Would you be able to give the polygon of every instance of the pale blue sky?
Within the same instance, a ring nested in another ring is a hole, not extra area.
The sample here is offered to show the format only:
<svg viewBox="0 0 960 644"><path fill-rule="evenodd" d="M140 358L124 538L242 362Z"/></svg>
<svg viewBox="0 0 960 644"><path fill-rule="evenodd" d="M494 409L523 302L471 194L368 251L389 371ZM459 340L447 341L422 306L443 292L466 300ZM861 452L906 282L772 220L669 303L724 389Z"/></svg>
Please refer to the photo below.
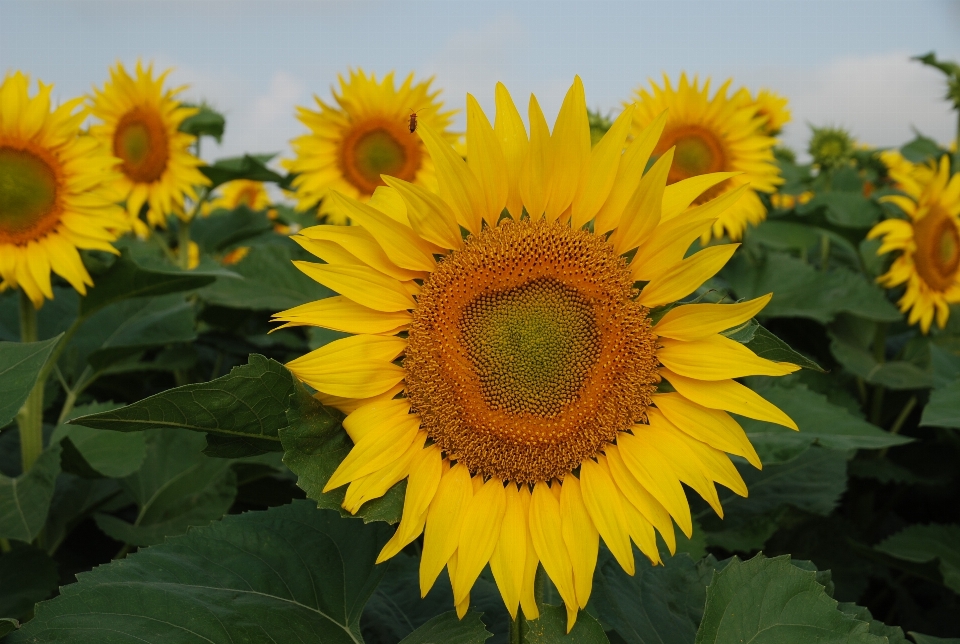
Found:
<svg viewBox="0 0 960 644"><path fill-rule="evenodd" d="M175 66L174 80L192 85L185 97L207 100L228 114L228 132L221 148L209 144L204 155L209 158L246 152L286 152L288 140L303 129L294 117L294 105L310 102L312 93L327 98L337 73L355 65L371 71L433 75L450 107L462 107L467 90L491 109L495 81L505 82L520 105L535 91L550 118L575 73L584 78L589 106L615 110L646 78L686 71L716 78L731 76L751 88L768 87L789 96L795 119L784 132L786 143L802 148L807 138L806 122L844 125L865 142L891 146L909 139L912 125L945 142L955 135L956 119L941 98L944 89L939 74L907 59L933 49L946 58L960 59L960 1L676 0L668 2L488 2L437 0L431 2L202 0L186 2L136 0L98 1L0 0L0 72L20 69L55 85L57 95L65 99L102 83L114 61L154 60L159 67Z"/></svg>

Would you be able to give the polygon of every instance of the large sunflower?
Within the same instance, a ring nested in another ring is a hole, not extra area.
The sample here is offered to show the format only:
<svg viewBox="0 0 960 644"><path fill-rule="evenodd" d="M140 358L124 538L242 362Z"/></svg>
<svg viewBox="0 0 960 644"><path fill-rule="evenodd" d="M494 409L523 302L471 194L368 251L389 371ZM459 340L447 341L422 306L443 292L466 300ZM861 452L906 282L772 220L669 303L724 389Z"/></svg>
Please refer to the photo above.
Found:
<svg viewBox="0 0 960 644"><path fill-rule="evenodd" d="M910 196L883 196L881 200L895 203L908 215L909 219L888 219L874 226L868 234L868 239L881 238L883 242L877 254L900 251L887 273L878 278L878 283L889 288L906 284L905 293L898 302L901 312L909 312L908 323L919 324L923 333L927 333L934 319L942 329L949 316L949 304L960 302L960 174L950 175L949 157L943 156L934 175L928 180L924 172L919 180L915 174L898 177L898 186Z"/></svg>
<svg viewBox="0 0 960 644"><path fill-rule="evenodd" d="M151 227L165 227L169 213L185 218L184 198L196 201L195 185L209 185L209 180L197 169L203 163L189 151L196 137L179 131L180 124L199 110L183 106L175 97L186 88L164 89L164 80L171 69L154 78L152 65L145 70L139 61L133 78L119 62L110 72L111 78L101 90L96 89L90 105L91 114L103 122L91 127L91 133L100 139L121 161L117 188L126 199L127 211L139 235L146 234L138 216L144 204L148 205L147 220Z"/></svg>
<svg viewBox="0 0 960 644"><path fill-rule="evenodd" d="M446 565L460 616L467 610L471 587L488 562L510 615L539 616L532 589L539 562L559 590L568 611L568 630L589 599L601 536L626 571L635 571L631 538L652 563L660 562L655 528L673 552L676 539L671 518L690 536L692 516L680 482L690 485L721 514L715 481L745 496L746 486L725 452L740 455L759 468L760 462L744 432L727 411L797 428L783 412L733 379L753 374L786 375L798 367L763 359L719 332L745 322L763 308L769 296L738 304L688 304L671 308L654 324L651 309L665 310L700 286L726 263L738 245L716 245L685 258L688 247L739 197L744 188L688 210L689 204L728 175L718 174L665 186L674 150L666 150L646 174L642 174L666 122L661 116L625 146L634 108L630 105L592 151L583 87L578 77L566 97L551 135L535 97L530 99L530 137L505 87L497 85L494 127L471 96L467 96L467 163L434 128L422 125L421 136L437 165L439 195L397 178L385 178L391 195L379 209L334 192L330 198L357 226L319 226L304 230L298 241L327 264L297 262L301 271L341 294L277 314L277 320L353 333L289 363L292 373L317 390L319 399L348 413L343 425L356 445L325 485L327 490L347 485L344 507L350 512L408 478L402 521L378 559L386 560L424 532L420 582L425 595Z"/></svg>
<svg viewBox="0 0 960 644"><path fill-rule="evenodd" d="M128 228L118 197L110 188L116 161L94 138L79 134L84 114L76 112L83 99L71 100L51 110L51 86L38 83L38 92L30 97L28 77L18 72L0 82L0 290L19 286L38 309L46 298L53 298L50 273L56 272L83 295L93 282L82 262L77 249L93 249L116 253L111 245L118 233Z"/></svg>
<svg viewBox="0 0 960 644"><path fill-rule="evenodd" d="M417 111L418 122L438 131L445 141L452 143L458 138L448 130L454 111L442 111L443 105L438 99L439 91L430 92L431 80L415 83L411 73L397 89L393 73L389 73L381 81L358 70L350 72L347 80L340 76L340 92L333 90L335 104L328 104L315 97L319 111L298 107L298 118L311 131L291 142L297 158L284 162L286 168L299 175L293 182L300 210L307 210L320 203L320 213L331 223L345 223L342 213L331 206L325 198L333 190L366 202L383 183L381 175L385 174L419 185L435 187L435 170L429 155L419 137L409 131L410 111Z"/></svg>
<svg viewBox="0 0 960 644"><path fill-rule="evenodd" d="M641 88L636 91L637 108L634 112L634 133L646 128L667 109L667 123L653 153L656 158L669 149L676 148L667 180L668 184L711 173L730 173L728 180L705 191L694 203L699 204L722 194L730 193L745 185L750 185L739 201L723 213L704 236L704 240L721 237L725 233L733 240L739 240L748 225L756 225L766 217L766 209L756 192L772 193L783 181L772 154L776 140L762 132L766 117L759 115L757 104L745 105L736 97L728 99L729 79L710 99L709 80L700 87L697 78L691 83L683 73L676 91L666 76L662 88L651 81L651 91Z"/></svg>

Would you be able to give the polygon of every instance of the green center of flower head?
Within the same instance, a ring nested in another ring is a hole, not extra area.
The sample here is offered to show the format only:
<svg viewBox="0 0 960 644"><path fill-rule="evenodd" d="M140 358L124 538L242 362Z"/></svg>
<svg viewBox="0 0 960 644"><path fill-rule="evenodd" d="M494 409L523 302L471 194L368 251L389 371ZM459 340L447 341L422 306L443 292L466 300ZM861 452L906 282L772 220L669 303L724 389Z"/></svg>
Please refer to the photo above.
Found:
<svg viewBox="0 0 960 644"><path fill-rule="evenodd" d="M0 232L15 235L29 231L46 215L55 207L57 192L57 181L54 172L44 160L27 151L0 146Z"/></svg>
<svg viewBox="0 0 960 644"><path fill-rule="evenodd" d="M369 181L375 183L381 183L381 173L393 176L401 170L405 163L405 151L402 145L388 132L382 129L376 129L365 134L358 139L355 146L356 169Z"/></svg>
<svg viewBox="0 0 960 644"><path fill-rule="evenodd" d="M696 136L689 136L677 140L674 160L675 164L681 168L690 176L700 175L709 172L711 167L714 163L714 155L712 149L702 137Z"/></svg>
<svg viewBox="0 0 960 644"><path fill-rule="evenodd" d="M575 398L599 354L599 335L590 303L575 290L552 278L540 278L519 287L497 293L481 295L465 308L460 325L468 355L479 378L481 390L490 408L514 412L525 412L552 417Z"/></svg>
<svg viewBox="0 0 960 644"><path fill-rule="evenodd" d="M114 154L123 161L122 166L123 171L132 181L140 183L151 183L160 179L167 167L169 159L168 139L161 117L153 110L137 107L126 113L119 121L114 135L113 148Z"/></svg>

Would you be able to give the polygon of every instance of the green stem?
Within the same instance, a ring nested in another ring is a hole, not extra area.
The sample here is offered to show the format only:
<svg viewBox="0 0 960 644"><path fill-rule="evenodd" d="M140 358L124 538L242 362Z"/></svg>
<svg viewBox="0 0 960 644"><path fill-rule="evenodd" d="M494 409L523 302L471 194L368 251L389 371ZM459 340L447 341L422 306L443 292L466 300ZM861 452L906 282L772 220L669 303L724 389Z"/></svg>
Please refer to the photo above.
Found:
<svg viewBox="0 0 960 644"><path fill-rule="evenodd" d="M29 471L43 450L42 416L44 387L46 379L39 377L18 415L18 422L21 447L22 469L24 473ZM32 303L21 288L20 293L20 321L21 341L26 342L36 342L38 338L37 317L36 310Z"/></svg>
<svg viewBox="0 0 960 644"><path fill-rule="evenodd" d="M11 551L11 546L9 540L5 538L0 538L0 552L7 553Z"/></svg>
<svg viewBox="0 0 960 644"><path fill-rule="evenodd" d="M524 616L523 615L522 610L518 610L516 618L511 621L509 638L510 644L522 644L522 633Z"/></svg>
<svg viewBox="0 0 960 644"><path fill-rule="evenodd" d="M191 220L185 221L181 221L179 225L178 238L178 255L179 267L184 271L189 270L189 255L190 233Z"/></svg>
<svg viewBox="0 0 960 644"><path fill-rule="evenodd" d="M891 434L899 434L905 422L916 405L918 401L916 395L913 395L908 401L900 412L889 430ZM890 448L889 445L880 451L877 458L882 458L886 455Z"/></svg>
<svg viewBox="0 0 960 644"><path fill-rule="evenodd" d="M829 264L830 244L830 238L825 234L821 236L821 259L820 268L821 272L826 272Z"/></svg>

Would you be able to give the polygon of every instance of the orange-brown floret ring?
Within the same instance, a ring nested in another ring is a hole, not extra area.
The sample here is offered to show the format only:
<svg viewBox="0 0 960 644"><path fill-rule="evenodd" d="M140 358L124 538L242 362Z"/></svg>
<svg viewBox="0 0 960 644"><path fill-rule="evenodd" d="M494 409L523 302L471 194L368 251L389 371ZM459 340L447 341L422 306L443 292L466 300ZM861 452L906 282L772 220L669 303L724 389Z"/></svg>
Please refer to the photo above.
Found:
<svg viewBox="0 0 960 644"><path fill-rule="evenodd" d="M935 205L921 218L914 225L917 250L914 254L914 261L918 273L929 286L941 292L947 291L955 283L960 262L960 233L955 220L940 205Z"/></svg>
<svg viewBox="0 0 960 644"><path fill-rule="evenodd" d="M413 183L422 164L423 153L419 137L411 135L396 119L374 118L361 121L349 129L340 145L338 161L342 175L362 193L370 195L379 187L385 185L380 176L384 174Z"/></svg>
<svg viewBox="0 0 960 644"><path fill-rule="evenodd" d="M113 138L113 152L122 162L121 167L125 175L132 180L139 183L152 183L160 180L167 168L170 156L169 137L162 117L154 107L135 107L124 114L117 124Z"/></svg>
<svg viewBox="0 0 960 644"><path fill-rule="evenodd" d="M29 242L39 239L53 231L59 225L64 209L63 197L64 185L63 171L60 161L46 149L30 142L11 138L0 137L0 167L8 181L26 180L34 188L33 203L23 203L24 200L6 196L17 203L0 203L0 244L25 245ZM13 165L33 176L19 178L13 171ZM21 185L12 185L4 193L26 189Z"/></svg>
<svg viewBox="0 0 960 644"><path fill-rule="evenodd" d="M428 434L450 458L462 463L474 474L527 483L562 477L634 424L645 420L657 382L656 338L645 308L633 301L636 294L625 262L607 241L588 232L544 221L505 222L468 239L464 248L441 261L422 286L410 331L404 366L407 393ZM540 370L522 361L541 359Z"/></svg>

